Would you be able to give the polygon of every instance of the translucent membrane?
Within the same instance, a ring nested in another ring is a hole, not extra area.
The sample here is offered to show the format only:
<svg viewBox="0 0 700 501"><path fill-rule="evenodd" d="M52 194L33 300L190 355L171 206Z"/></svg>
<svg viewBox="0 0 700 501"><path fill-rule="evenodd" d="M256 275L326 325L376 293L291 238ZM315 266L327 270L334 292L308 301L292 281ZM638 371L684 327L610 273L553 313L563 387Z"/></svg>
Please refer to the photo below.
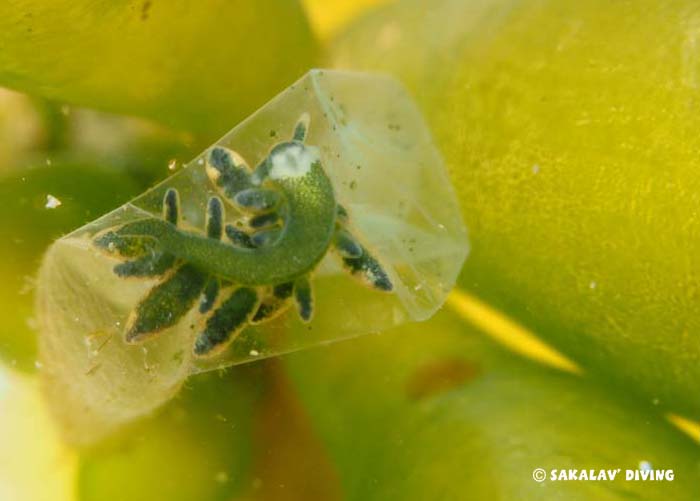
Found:
<svg viewBox="0 0 700 501"><path fill-rule="evenodd" d="M215 143L235 151L253 167L266 157L273 145L290 139L298 119L306 112L311 119L305 144L318 147L323 167L333 184L337 201L348 211L351 231L385 269L395 288L388 293L369 288L343 270L340 257L330 250L313 274L314 316L309 324L302 323L294 308L271 321L245 328L224 352L213 358L196 358L192 353L193 342L205 321L196 306L174 326L138 344L126 344L124 336L128 316L159 279L121 278L112 271L120 260L97 249L92 239L100 232L145 217L162 217L162 201L167 188L178 189L184 227L204 233L207 200L214 195L222 195L206 174L206 151L183 169L129 203L53 243L41 266L37 306L41 329L41 354L51 402L71 439L88 443L119 425L149 411L171 397L190 373L224 367L359 335L377 332L408 322L427 319L442 305L456 278L468 251L466 232L443 162L415 105L397 82L387 77L370 74L315 70L309 73ZM233 222L240 215L229 201L224 200L227 222Z"/></svg>

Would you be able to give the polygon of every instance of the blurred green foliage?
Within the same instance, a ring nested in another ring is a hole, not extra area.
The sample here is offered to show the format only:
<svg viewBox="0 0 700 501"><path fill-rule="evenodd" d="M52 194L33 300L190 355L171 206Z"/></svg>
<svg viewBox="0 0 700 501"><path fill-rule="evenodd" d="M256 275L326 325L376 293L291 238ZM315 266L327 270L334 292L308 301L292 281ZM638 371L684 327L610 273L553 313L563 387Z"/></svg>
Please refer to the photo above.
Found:
<svg viewBox="0 0 700 501"><path fill-rule="evenodd" d="M689 500L697 498L698 447L663 421L624 395L604 391L578 377L538 366L501 350L465 327L459 318L443 311L428 321L322 349L312 350L287 357L286 364L309 415L327 445L338 470L347 500L504 499L562 499L571 500L662 499ZM623 469L614 482L534 482L531 473L537 467L546 469ZM658 468L675 468L674 482L624 482L624 469L637 469L643 460Z"/></svg>
<svg viewBox="0 0 700 501"><path fill-rule="evenodd" d="M304 73L315 60L317 48L301 8L295 0L173 0L166 2L155 0L47 0L10 0L0 3L0 85L56 100L123 114L131 114L151 118L170 126L203 134L211 142Z"/></svg>
<svg viewBox="0 0 700 501"><path fill-rule="evenodd" d="M208 374L194 378L180 396L151 418L139 423L118 437L83 455L79 481L79 494L82 501L124 500L135 501L151 501L159 499L174 501L190 501L195 499L229 501L252 485L251 472L253 415L250 411L258 398L264 385L246 384L246 371L249 379L251 370L230 371L228 375Z"/></svg>
<svg viewBox="0 0 700 501"><path fill-rule="evenodd" d="M110 210L117 207L139 192L141 187L121 172L92 165L65 163L57 163L50 166L44 165L12 171L0 177L0 198L3 202L0 214L0 238L4 243L0 248L0 275L4 278L0 291L0 357L9 365L24 369L33 369L36 356L36 338L33 329L33 282L42 252L53 240ZM55 209L46 209L48 194L56 198L63 204Z"/></svg>
<svg viewBox="0 0 700 501"><path fill-rule="evenodd" d="M694 1L583 2L495 0L481 2L406 0L370 16L338 41L333 54L337 65L388 71L407 83L420 103L449 164L474 245L459 284L539 333L606 385L614 384L659 407L700 418L700 355L699 272L695 257L700 254L700 220L698 216L700 149L698 102L698 19ZM428 23L420 13L431 11Z"/></svg>

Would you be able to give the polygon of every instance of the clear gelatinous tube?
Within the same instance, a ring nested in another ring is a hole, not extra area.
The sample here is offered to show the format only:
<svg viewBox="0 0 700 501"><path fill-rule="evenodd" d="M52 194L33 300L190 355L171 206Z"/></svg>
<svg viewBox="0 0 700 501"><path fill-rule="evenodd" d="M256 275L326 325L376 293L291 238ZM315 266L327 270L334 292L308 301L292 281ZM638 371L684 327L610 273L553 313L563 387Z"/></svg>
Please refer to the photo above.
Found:
<svg viewBox="0 0 700 501"><path fill-rule="evenodd" d="M70 439L87 443L168 400L190 373L214 369L427 319L441 306L452 287L468 251L466 232L442 159L435 148L421 116L401 85L386 76L315 69L276 97L173 176L122 207L56 241L45 256L40 273L37 308L41 331L41 354L50 401Z"/></svg>

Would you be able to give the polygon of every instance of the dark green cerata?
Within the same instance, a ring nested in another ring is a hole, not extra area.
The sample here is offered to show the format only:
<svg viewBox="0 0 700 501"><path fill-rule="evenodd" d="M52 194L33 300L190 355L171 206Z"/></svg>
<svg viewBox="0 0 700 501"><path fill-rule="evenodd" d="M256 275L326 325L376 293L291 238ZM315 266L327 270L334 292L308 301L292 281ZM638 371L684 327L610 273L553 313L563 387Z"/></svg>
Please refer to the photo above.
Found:
<svg viewBox="0 0 700 501"><path fill-rule="evenodd" d="M244 215L234 224L224 224L224 202L217 196L208 199L206 226L204 233L184 230L178 226L180 215L178 192L172 188L166 191L163 202L163 218L146 217L100 233L94 240L96 247L123 259L113 270L120 277L160 277L159 281L136 306L127 323L126 342L138 342L179 322L199 299L199 313L207 316L203 328L196 338L193 352L198 356L210 356L224 349L246 325L264 322L282 313L295 300L300 318L305 322L311 321L313 313L313 296L309 276L331 247L338 252L346 269L372 287L384 291L392 291L393 285L384 269L348 230L348 213L337 203L332 184L321 164L318 148L304 144L310 120L305 113L295 127L292 139L275 145L254 171L240 156L227 148L215 146L206 155L206 173L222 195Z"/></svg>

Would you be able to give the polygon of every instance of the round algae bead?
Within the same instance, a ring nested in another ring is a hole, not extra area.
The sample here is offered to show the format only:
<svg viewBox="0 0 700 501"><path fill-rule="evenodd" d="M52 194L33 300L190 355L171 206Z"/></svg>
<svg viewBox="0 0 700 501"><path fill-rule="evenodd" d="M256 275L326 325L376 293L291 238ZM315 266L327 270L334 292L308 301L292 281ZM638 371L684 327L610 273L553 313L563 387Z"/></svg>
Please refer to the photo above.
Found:
<svg viewBox="0 0 700 501"><path fill-rule="evenodd" d="M600 0L523 2L508 0L477 2L414 0L400 3L362 21L337 41L333 56L338 66L386 70L401 77L419 100L447 160L474 246L461 278L461 284L529 326L581 364L591 374L627 388L650 404L700 417L700 308L700 214L700 13L693 1L612 3Z"/></svg>

